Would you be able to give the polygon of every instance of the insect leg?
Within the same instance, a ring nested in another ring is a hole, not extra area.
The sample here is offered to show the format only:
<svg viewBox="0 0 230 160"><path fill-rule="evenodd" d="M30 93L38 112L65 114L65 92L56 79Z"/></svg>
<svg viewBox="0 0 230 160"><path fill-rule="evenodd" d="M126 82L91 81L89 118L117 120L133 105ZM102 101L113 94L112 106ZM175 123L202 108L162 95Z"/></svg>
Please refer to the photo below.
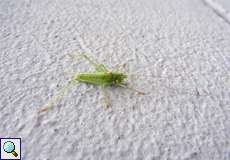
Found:
<svg viewBox="0 0 230 160"><path fill-rule="evenodd" d="M116 84L117 86L131 90L136 92L141 95L145 95L145 93L136 89L131 87L124 84Z"/></svg>
<svg viewBox="0 0 230 160"><path fill-rule="evenodd" d="M116 71L120 71L122 69L126 67L127 63L123 63L121 64L117 64L111 68L115 68Z"/></svg>
<svg viewBox="0 0 230 160"><path fill-rule="evenodd" d="M98 64L90 58L84 53L80 54L82 55L82 57L86 59L89 63L95 67L97 67Z"/></svg>
<svg viewBox="0 0 230 160"><path fill-rule="evenodd" d="M79 54L79 56L81 56L87 60L95 69L96 71L101 72L107 72L108 71L104 65L103 64L99 64L97 63L84 53L80 53L82 54ZM68 54L73 57L77 57L78 55L72 54Z"/></svg>
<svg viewBox="0 0 230 160"><path fill-rule="evenodd" d="M48 111L51 107L52 109L52 106L64 96L77 82L77 81L73 79L74 80L69 81L69 83L64 86L59 90L57 94L52 97L51 98L44 106L39 109L39 112L43 112Z"/></svg>
<svg viewBox="0 0 230 160"><path fill-rule="evenodd" d="M90 64L94 66L96 71L101 72L107 72L108 71L104 65L102 64L98 64L86 55L87 54L82 53L82 55L85 59L89 61Z"/></svg>
<svg viewBox="0 0 230 160"><path fill-rule="evenodd" d="M105 106L106 110L109 106L109 97L104 84L103 86L102 84L101 89L102 87L102 91L104 98Z"/></svg>

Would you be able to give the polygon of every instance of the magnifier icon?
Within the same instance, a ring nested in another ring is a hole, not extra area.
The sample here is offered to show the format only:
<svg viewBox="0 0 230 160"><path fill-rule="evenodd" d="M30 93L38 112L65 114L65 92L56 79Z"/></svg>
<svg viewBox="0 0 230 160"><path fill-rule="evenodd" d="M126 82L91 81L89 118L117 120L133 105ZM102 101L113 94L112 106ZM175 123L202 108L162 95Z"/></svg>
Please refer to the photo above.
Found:
<svg viewBox="0 0 230 160"><path fill-rule="evenodd" d="M13 142L12 141L8 141L4 143L3 148L5 152L13 154L16 158L18 155L15 150L15 146Z"/></svg>

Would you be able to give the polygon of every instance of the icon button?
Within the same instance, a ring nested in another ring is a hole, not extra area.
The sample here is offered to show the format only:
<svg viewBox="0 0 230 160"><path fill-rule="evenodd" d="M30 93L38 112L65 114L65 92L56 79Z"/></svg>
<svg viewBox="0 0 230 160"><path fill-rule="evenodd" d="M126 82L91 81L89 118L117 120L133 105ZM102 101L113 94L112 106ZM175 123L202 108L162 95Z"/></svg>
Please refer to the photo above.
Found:
<svg viewBox="0 0 230 160"><path fill-rule="evenodd" d="M8 153L12 153L16 158L18 155L15 150L15 146L13 142L12 141L8 141L4 143L3 147L4 151Z"/></svg>
<svg viewBox="0 0 230 160"><path fill-rule="evenodd" d="M1 149L0 160L21 160L21 139L19 138L0 138Z"/></svg>

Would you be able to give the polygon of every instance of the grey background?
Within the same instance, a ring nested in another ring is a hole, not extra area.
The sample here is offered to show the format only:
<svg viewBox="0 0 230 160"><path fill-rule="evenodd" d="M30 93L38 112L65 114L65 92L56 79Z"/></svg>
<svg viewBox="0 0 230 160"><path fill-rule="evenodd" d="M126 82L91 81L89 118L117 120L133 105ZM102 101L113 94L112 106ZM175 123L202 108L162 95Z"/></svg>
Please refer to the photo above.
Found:
<svg viewBox="0 0 230 160"><path fill-rule="evenodd" d="M230 8L227 1L193 0L145 0L141 1L135 0L118 1L114 0L84 0L80 1L68 0L26 0L22 1L0 0L0 7L0 117L0 137L22 137L22 159L50 160L57 159L157 159L168 160L173 159L190 160L194 159L205 160L225 160L230 159L230 146L229 142L230 134L230 83L229 79L230 59L230 24L228 20L228 15ZM82 60L73 60L65 55L73 51L80 52L85 52L110 68L116 64L126 63L125 72L132 75L128 78L131 85L148 93L144 96L139 96L131 91L120 88L108 87L111 105L107 111L103 106L103 97L98 87L84 84L76 85L51 111L44 113L38 113L38 109L63 85L67 82L73 72L91 71L94 69L88 63Z"/></svg>

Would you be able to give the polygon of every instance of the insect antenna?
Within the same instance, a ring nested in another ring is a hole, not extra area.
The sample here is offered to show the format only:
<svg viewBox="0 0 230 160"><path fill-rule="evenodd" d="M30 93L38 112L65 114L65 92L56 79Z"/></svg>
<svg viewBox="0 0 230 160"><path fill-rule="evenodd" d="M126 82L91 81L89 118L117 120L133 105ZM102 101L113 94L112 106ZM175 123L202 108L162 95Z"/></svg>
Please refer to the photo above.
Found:
<svg viewBox="0 0 230 160"><path fill-rule="evenodd" d="M131 90L139 94L140 95L144 95L147 94L134 88L130 86L123 84L117 84L118 86L123 88Z"/></svg>

